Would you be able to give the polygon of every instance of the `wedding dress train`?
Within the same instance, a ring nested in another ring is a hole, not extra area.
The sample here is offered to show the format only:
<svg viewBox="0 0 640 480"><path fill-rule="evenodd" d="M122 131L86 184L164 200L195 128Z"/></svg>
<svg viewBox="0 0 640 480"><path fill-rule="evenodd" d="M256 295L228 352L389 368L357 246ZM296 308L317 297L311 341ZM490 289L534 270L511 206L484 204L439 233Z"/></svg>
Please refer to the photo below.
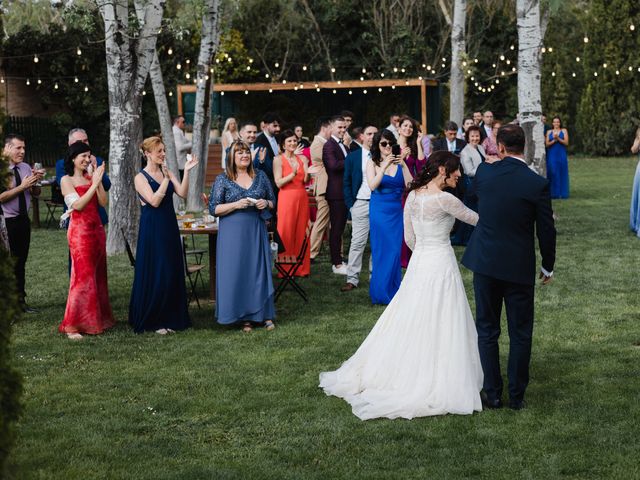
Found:
<svg viewBox="0 0 640 480"><path fill-rule="evenodd" d="M482 410L480 395L483 379L477 344L477 334L454 252L450 244L449 234L455 218L473 225L477 223L478 215L449 193L421 194L412 191L407 198L404 213L405 241L413 251L405 276L398 291L358 350L337 371L320 373L320 386L326 394L341 397L351 404L353 413L362 420L382 417L410 419L416 417L446 414L468 414Z"/></svg>

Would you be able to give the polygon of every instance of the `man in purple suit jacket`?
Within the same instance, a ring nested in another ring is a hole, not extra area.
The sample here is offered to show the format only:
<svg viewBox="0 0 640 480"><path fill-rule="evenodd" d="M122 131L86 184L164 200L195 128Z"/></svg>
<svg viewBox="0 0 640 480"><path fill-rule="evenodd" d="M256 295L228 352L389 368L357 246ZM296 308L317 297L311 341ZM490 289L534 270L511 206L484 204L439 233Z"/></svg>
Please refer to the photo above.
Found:
<svg viewBox="0 0 640 480"><path fill-rule="evenodd" d="M330 234L330 251L333 273L347 275L347 268L343 261L341 253L342 237L345 227L348 213L344 198L343 183L344 161L348 151L342 142L346 129L346 122L342 116L335 116L331 118L330 125L331 136L323 146L323 163L328 176L327 188L325 197L329 206Z"/></svg>

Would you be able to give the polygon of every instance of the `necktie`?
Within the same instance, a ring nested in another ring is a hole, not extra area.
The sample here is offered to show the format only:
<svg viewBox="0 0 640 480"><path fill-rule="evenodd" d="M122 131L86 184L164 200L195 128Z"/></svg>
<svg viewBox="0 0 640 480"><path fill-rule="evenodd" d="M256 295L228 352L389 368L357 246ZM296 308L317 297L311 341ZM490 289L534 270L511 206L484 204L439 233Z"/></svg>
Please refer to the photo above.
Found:
<svg viewBox="0 0 640 480"><path fill-rule="evenodd" d="M19 208L19 214L20 216L28 214L26 204L26 198L23 190L18 196ZM22 180L17 166L14 166L14 174L16 185L17 186L21 185Z"/></svg>

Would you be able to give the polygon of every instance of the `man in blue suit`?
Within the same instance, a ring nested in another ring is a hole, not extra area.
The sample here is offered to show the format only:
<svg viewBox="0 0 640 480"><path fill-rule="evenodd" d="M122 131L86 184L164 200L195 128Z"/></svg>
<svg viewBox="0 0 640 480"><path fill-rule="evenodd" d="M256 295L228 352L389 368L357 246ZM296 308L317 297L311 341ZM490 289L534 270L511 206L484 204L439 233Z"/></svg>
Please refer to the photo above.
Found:
<svg viewBox="0 0 640 480"><path fill-rule="evenodd" d="M69 146L76 142L81 141L89 146L89 142L87 134L85 130L80 128L72 128L68 135L68 144ZM60 182L63 176L66 175L64 168L65 158L56 161L56 183L58 188L60 188ZM105 208L99 205L99 214L103 225L108 224L108 216ZM91 158L93 168L102 165L105 161L100 157L95 157L92 153ZM106 172L103 176L102 183L105 191L109 190L111 186L110 180ZM65 212L66 210L66 205L62 207Z"/></svg>
<svg viewBox="0 0 640 480"><path fill-rule="evenodd" d="M377 127L370 125L364 125L359 136L361 148L348 154L345 159L345 167L343 181L344 201L351 214L352 224L352 233L347 266L347 277L345 285L340 290L344 292L357 288L362 265L363 256L369 235L369 205L371 194L366 175L367 164L371 158L370 151L374 135L378 132Z"/></svg>
<svg viewBox="0 0 640 480"><path fill-rule="evenodd" d="M479 218L461 262L474 273L474 284L479 353L484 373L483 402L486 408L501 408L503 383L500 370L498 344L502 303L505 304L510 342L508 368L509 407L517 411L524 407L524 394L528 384L534 314L534 295L536 259L534 235L537 235L542 261L540 276L543 286L551 282L555 258L556 232L552 215L549 181L529 169L524 160L525 135L521 126L511 124L501 127L496 138L500 161L480 164L472 186L478 198Z"/></svg>

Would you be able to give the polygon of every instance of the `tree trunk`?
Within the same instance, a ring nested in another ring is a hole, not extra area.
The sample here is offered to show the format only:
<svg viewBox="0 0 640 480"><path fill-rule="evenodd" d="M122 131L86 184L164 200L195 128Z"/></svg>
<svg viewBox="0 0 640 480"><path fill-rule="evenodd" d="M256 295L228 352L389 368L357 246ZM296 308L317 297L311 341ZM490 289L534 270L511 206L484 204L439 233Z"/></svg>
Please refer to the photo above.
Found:
<svg viewBox="0 0 640 480"><path fill-rule="evenodd" d="M210 100L213 83L213 75L209 75L213 56L218 47L220 34L219 29L219 19L220 0L206 0L205 11L203 18L201 42L197 68L197 86L195 104L192 147L192 152L199 160L199 164L190 171L190 179L187 208L192 211L200 211L203 207L201 197L203 191L206 172L211 117L210 106Z"/></svg>
<svg viewBox="0 0 640 480"><path fill-rule="evenodd" d="M453 15L453 21L451 37L451 52L452 50L450 81L450 119L461 125L463 120L464 112L464 76L462 63L466 53L465 33L466 15L466 0L455 0Z"/></svg>
<svg viewBox="0 0 640 480"><path fill-rule="evenodd" d="M112 254L124 251L123 231L132 246L136 244L140 205L135 192L133 179L140 165L139 147L142 135L142 93L149 71L155 50L155 45L163 14L164 0L150 0L143 5L137 1L136 6L140 20L138 30L134 36L131 31L128 2L113 1L97 2L105 27L105 43L109 97L110 127L109 169L112 186L109 193L109 212L110 220L107 239L107 253Z"/></svg>
<svg viewBox="0 0 640 480"><path fill-rule="evenodd" d="M154 95L162 137L165 145L166 161L169 170L179 179L179 170L177 160L177 155L172 127L172 120L165 89L162 72L158 58L157 52L155 52L149 74L152 84Z"/></svg>
<svg viewBox="0 0 640 480"><path fill-rule="evenodd" d="M541 51L542 45L540 4L539 0L517 0L517 21L519 45L518 60L518 100L520 119L520 124L524 130L526 136L525 159L529 166L541 175L546 176L546 160L542 120L541 93Z"/></svg>

